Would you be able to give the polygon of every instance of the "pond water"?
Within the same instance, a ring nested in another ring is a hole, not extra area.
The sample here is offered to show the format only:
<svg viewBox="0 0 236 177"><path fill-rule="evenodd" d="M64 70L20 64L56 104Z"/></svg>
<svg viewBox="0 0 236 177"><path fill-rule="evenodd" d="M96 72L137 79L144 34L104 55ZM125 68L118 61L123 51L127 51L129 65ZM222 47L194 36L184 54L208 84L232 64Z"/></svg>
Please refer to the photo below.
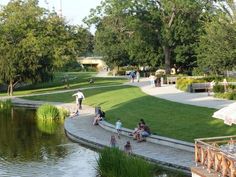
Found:
<svg viewBox="0 0 236 177"><path fill-rule="evenodd" d="M95 152L70 141L65 135L62 121L60 124L53 124L49 125L39 121L35 116L35 110L16 107L7 112L0 112L0 176L3 177L43 177L47 176L54 177L54 176L61 177L97 177L96 164L96 160L99 155ZM183 177L183 174L176 174L175 172L161 169L160 168L155 176L158 177Z"/></svg>
<svg viewBox="0 0 236 177"><path fill-rule="evenodd" d="M96 177L96 161L98 154L94 152L68 140L64 133L63 124L50 126L46 126L40 122L39 123L35 117L35 111L33 109L15 108L8 112L0 113L0 176L9 176L13 177L24 176L64 176L66 177L71 176L92 177Z"/></svg>

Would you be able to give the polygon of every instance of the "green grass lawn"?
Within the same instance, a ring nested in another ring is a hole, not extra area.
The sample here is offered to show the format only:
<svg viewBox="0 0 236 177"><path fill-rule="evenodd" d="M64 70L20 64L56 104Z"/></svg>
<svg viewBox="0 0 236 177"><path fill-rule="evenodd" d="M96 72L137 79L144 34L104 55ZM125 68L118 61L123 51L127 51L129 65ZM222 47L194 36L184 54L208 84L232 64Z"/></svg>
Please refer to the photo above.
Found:
<svg viewBox="0 0 236 177"><path fill-rule="evenodd" d="M13 92L15 96L20 95L32 94L36 94L50 92L60 90L65 90L65 83L63 82L63 78L66 74L68 76L70 88L68 89L73 89L80 88L89 87L109 85L121 84L127 81L127 79L121 78L101 78L95 77L93 76L97 73L91 72L57 72L59 73L55 73L55 76L53 81L45 83L41 83L25 86ZM89 84L88 79L93 78L95 82L93 84ZM0 93L0 96L7 96L6 92L2 93Z"/></svg>
<svg viewBox="0 0 236 177"><path fill-rule="evenodd" d="M118 87L101 88L91 89L83 91L86 97L85 104L93 106L101 106L106 112L106 120L114 124L117 119L120 118L124 127L133 129L142 117L150 127L153 133L160 135L187 141L193 142L195 138L229 135L235 134L236 130L236 126L231 127L224 124L223 121L211 117L215 109L194 106L177 103L153 97L145 94L139 88L130 86L116 86ZM67 93L33 97L27 97L27 99L51 101L68 102L73 102L72 91Z"/></svg>

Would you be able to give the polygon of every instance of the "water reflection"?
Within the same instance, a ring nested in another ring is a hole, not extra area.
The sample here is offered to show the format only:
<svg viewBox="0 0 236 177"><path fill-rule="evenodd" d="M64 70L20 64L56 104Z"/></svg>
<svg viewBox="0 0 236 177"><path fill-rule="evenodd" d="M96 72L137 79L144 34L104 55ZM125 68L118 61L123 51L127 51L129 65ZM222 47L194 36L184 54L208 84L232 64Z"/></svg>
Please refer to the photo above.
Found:
<svg viewBox="0 0 236 177"><path fill-rule="evenodd" d="M40 128L35 117L35 111L32 109L15 108L7 112L0 113L0 176L72 176L96 176L96 169L95 171L97 153L70 142L65 136L63 126L57 124L55 134L50 134L46 131L42 131L42 125Z"/></svg>

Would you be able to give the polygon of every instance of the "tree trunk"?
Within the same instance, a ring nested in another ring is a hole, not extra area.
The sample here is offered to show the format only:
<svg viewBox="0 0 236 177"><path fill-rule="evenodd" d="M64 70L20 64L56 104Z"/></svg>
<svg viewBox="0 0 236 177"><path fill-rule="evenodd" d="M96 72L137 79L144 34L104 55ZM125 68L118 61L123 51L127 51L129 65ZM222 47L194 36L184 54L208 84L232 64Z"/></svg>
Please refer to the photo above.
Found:
<svg viewBox="0 0 236 177"><path fill-rule="evenodd" d="M8 96L13 96L13 81L11 79L8 86L8 90L7 93L8 91Z"/></svg>
<svg viewBox="0 0 236 177"><path fill-rule="evenodd" d="M170 69L171 59L171 50L169 46L167 45L166 44L163 48L165 57L165 68L166 74L170 74L171 68Z"/></svg>

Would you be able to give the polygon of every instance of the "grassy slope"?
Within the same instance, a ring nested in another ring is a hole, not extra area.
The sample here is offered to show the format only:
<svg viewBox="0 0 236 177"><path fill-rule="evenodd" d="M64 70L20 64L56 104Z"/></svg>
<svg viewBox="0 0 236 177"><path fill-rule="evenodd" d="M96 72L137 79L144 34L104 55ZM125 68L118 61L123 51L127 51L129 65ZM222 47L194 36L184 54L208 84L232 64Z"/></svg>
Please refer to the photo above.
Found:
<svg viewBox="0 0 236 177"><path fill-rule="evenodd" d="M222 121L211 117L215 109L194 106L177 103L149 96L143 93L139 88L128 86L115 87L83 90L86 97L85 104L94 106L100 105L106 112L107 120L112 123L115 123L116 119L120 118L124 126L133 129L136 125L140 118L144 118L144 119L150 127L153 133L160 135L178 139L193 142L195 138L216 136L231 135L236 132L236 127L234 126L230 127L226 125ZM28 99L52 101L69 102L73 102L72 92L70 93L56 94L44 96L40 96L28 98Z"/></svg>
<svg viewBox="0 0 236 177"><path fill-rule="evenodd" d="M14 91L14 95L16 95L36 94L54 91L59 90L65 90L65 83L63 83L63 79L64 75L67 75L69 80L70 85L70 89L99 86L106 85L111 85L125 83L123 82L127 81L126 79L118 78L96 78L92 77L97 73L87 72L64 72L66 73L58 72L60 73L55 73L55 77L53 81L52 82L44 83L40 83L28 86L23 87L19 90L18 91ZM95 82L94 84L89 84L88 81L89 78L93 78ZM0 96L6 96L6 93L0 93Z"/></svg>

